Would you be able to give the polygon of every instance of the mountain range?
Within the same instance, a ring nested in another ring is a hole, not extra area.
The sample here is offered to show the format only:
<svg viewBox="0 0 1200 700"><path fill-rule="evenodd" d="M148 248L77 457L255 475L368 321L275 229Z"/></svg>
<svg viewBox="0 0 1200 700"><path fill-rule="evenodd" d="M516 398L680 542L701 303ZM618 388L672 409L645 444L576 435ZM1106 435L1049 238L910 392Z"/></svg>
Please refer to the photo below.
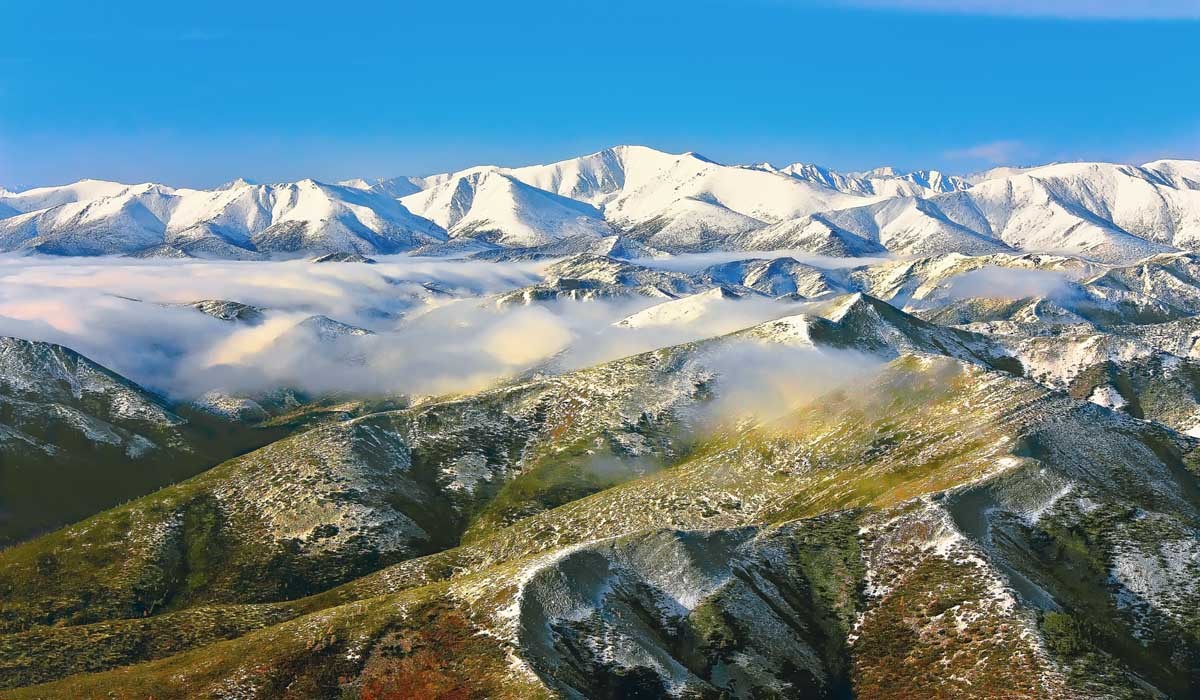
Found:
<svg viewBox="0 0 1200 700"><path fill-rule="evenodd" d="M416 251L424 255L476 254L499 248L524 250L616 235L647 250L667 253L787 249L841 256L944 253L1053 252L1076 254L1108 262L1130 262L1154 253L1195 250L1200 244L1200 161L1163 160L1139 166L1085 162L993 171L963 178L934 171L899 172L887 167L861 173L840 173L813 164L726 166L694 153L670 154L639 146L622 146L552 164L511 168L484 166L430 176L326 184L310 180L261 186L238 179L214 190L179 189L154 183L133 185L87 180L69 185L0 193L0 250L70 255L116 254L149 257L256 258L330 253L381 254Z"/></svg>

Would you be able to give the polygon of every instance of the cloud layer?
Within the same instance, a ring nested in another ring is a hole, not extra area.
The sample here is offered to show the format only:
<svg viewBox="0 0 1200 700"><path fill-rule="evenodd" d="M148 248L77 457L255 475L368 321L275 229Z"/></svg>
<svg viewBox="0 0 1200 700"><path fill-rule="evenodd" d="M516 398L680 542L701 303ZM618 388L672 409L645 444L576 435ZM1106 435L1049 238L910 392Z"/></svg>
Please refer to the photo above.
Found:
<svg viewBox="0 0 1200 700"><path fill-rule="evenodd" d="M979 298L1014 300L1032 297L1043 297L1055 299L1064 299L1079 293L1077 289L1065 275L1053 271L987 266L955 276L949 281L946 291L947 296L958 299Z"/></svg>
<svg viewBox="0 0 1200 700"><path fill-rule="evenodd" d="M377 265L317 265L301 261L254 263L153 261L0 257L0 334L63 344L155 390L178 397L192 397L210 390L255 391L288 384L316 391L334 390L395 392L406 388L407 379L394 374L408 369L433 383L436 378L421 366L422 357L445 366L489 329L489 314L477 309L457 315L436 332L416 324L417 331L403 332L415 319L452 304L455 298L475 299L540 280L539 265L433 261L401 258L387 259ZM264 317L256 325L219 320L186 305L204 299L231 300L265 308ZM499 370L509 364L504 356L484 363L482 350L461 361L476 368ZM372 331L377 334L339 336L334 321Z"/></svg>
<svg viewBox="0 0 1200 700"><path fill-rule="evenodd" d="M150 388L177 399L191 399L213 391L239 396L258 396L280 388L295 388L316 394L342 392L357 395L424 395L477 390L534 367L565 371L680 342L719 335L799 311L804 305L770 299L716 300L685 323L643 328L622 327L615 322L663 300L638 297L600 302L560 301L525 307L500 307L490 298L495 294L540 281L543 263L500 264L385 257L376 265L314 264L303 261L269 262L196 262L0 257L0 334L62 344ZM265 311L253 322L219 320L187 305L205 299L229 300L260 307Z"/></svg>

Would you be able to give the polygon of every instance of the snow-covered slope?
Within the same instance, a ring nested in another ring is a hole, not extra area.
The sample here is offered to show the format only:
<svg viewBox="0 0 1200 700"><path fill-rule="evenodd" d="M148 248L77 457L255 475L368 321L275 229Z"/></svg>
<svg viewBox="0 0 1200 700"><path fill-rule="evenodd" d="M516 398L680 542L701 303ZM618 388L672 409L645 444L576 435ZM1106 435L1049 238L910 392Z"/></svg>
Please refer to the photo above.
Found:
<svg viewBox="0 0 1200 700"><path fill-rule="evenodd" d="M976 176L956 177L931 169L904 173L886 167L860 173L843 173L801 162L782 168L720 164L694 153L672 154L641 146L619 146L551 164L520 167L477 166L456 172L329 185L310 180L265 186L237 180L212 190L177 189L153 183L131 185L93 180L20 192L0 192L0 250L28 249L57 254L125 253L149 257L253 257L257 255L336 252L362 254L398 252L420 248L435 254L459 254L497 248L535 248L563 241L623 235L654 250L675 253L732 250L798 249L827 255L864 256L888 253L923 256L954 252L977 255L1012 252L1059 252L1125 265L1157 253L1200 250L1200 161L1160 160L1140 166L1093 162L1061 163L1029 168L998 168ZM447 239L477 239L478 246L443 245Z"/></svg>
<svg viewBox="0 0 1200 700"><path fill-rule="evenodd" d="M723 165L694 153L672 154L641 146L625 145L556 163L518 168L480 167L422 179L427 186L436 188L490 171L503 174L531 186L592 205L615 227L642 231L641 237L652 247L681 250L713 249L726 237L788 218L875 201L877 197L862 193L842 192L820 183L754 168ZM424 210L413 199L405 198L415 211Z"/></svg>
<svg viewBox="0 0 1200 700"><path fill-rule="evenodd" d="M948 218L976 231L988 232L1012 246L1030 250L1076 251L1102 260L1129 260L1169 249L1175 245L1193 246L1200 236L1200 190L1179 189L1167 180L1137 167L1094 163L1075 163L1047 166L1011 177L984 181L967 192L947 195L935 201Z"/></svg>
<svg viewBox="0 0 1200 700"><path fill-rule="evenodd" d="M984 180L969 190L940 196L931 200L945 218L980 234L992 236L1013 247L1028 250L1075 252L1103 261L1128 261L1174 248L1194 248L1200 241L1200 191L1186 173L1195 174L1196 163L1174 162L1144 167L1103 163L1064 163L1027 170L1014 175Z"/></svg>
<svg viewBox="0 0 1200 700"><path fill-rule="evenodd" d="M395 252L446 237L438 226L409 212L391 196L349 187L304 180L296 183L256 185L240 180L214 190L177 189L151 184L129 186L88 180L69 186L36 190L5 197L2 203L25 213L0 219L0 250L31 249L55 254L78 255L132 253L162 245L189 253L195 250L212 253L216 257L237 257L237 251L227 250L228 245L243 251L282 252Z"/></svg>
<svg viewBox="0 0 1200 700"><path fill-rule="evenodd" d="M271 206L271 225L254 235L253 242L259 250L295 252L299 251L350 252L362 254L396 252L445 238L444 232L437 226L411 213L401 204L389 196L305 180L298 183L278 186L267 192L242 193L242 197L260 197L268 193Z"/></svg>
<svg viewBox="0 0 1200 700"><path fill-rule="evenodd" d="M480 238L507 246L531 246L542 245L562 238L585 235L600 237L610 235L612 231L596 209L588 204L533 187L497 170L481 169L452 177L428 189L402 198L403 205L447 230L452 237Z"/></svg>
<svg viewBox="0 0 1200 700"><path fill-rule="evenodd" d="M815 254L844 257L853 257L886 254L888 250L875 240L841 228L828 220L821 213L795 219L786 220L732 237L727 243L727 248L739 250L800 250Z"/></svg>
<svg viewBox="0 0 1200 700"><path fill-rule="evenodd" d="M378 193L397 198L418 192L428 187L424 178L405 176L399 177L370 180L359 178L342 181L337 184L367 191Z"/></svg>
<svg viewBox="0 0 1200 700"><path fill-rule="evenodd" d="M622 149L625 177L622 189L603 205L606 217L613 222L642 223L660 216L681 199L688 198L713 204L754 219L773 222L817 212L862 204L866 198L836 191L824 186L773 173L719 164L693 153L673 155L642 147L629 146Z"/></svg>
<svg viewBox="0 0 1200 700"><path fill-rule="evenodd" d="M931 170L902 173L886 167L862 173L839 173L816 165L797 163L778 170L768 165L726 167L693 153L671 154L640 146L620 146L593 154L550 164L511 169L483 167L450 174L404 180L411 185L445 187L448 183L489 172L505 174L528 185L595 206L612 225L659 249L676 252L722 249L795 248L836 255L870 255L886 251L927 256L950 251L975 254L1022 251L1075 253L1110 262L1129 262L1155 253L1200 247L1200 161L1161 160L1141 166L1100 163L1068 163L1029 168L1000 168L966 179Z"/></svg>
<svg viewBox="0 0 1200 700"><path fill-rule="evenodd" d="M600 208L612 197L621 191L625 184L627 162L639 147L619 146L588 155L547 165L538 165L509 169L508 174L532 186L587 203Z"/></svg>
<svg viewBox="0 0 1200 700"><path fill-rule="evenodd" d="M937 170L921 170L905 173L901 173L890 167L883 167L860 173L840 173L815 164L794 163L779 170L768 164L753 166L758 169L785 174L800 180L816 183L845 193L864 195L921 197L964 189L971 185L963 178L943 173Z"/></svg>
<svg viewBox="0 0 1200 700"><path fill-rule="evenodd" d="M893 198L875 204L842 211L828 213L823 216L835 227L852 232L865 239L874 241L890 251L912 255L931 255L952 251L973 255L980 255L1010 251L1009 245L986 232L971 228L953 220L939 209L936 201L913 198Z"/></svg>
<svg viewBox="0 0 1200 700"><path fill-rule="evenodd" d="M858 238L898 253L927 256L951 251L972 255L1019 251L1073 253L1108 262L1130 262L1149 255L1181 249L1194 249L1200 242L1200 165L1193 161L1161 161L1142 167L1101 163L1065 163L1033 168L994 171L969 188L959 179L947 193L936 193L947 184L926 190L893 188L882 201L830 211L749 233L736 244L747 249L765 249L771 246L855 251ZM794 171L810 180L841 188L854 188L853 181L820 168L806 167Z"/></svg>
<svg viewBox="0 0 1200 700"><path fill-rule="evenodd" d="M766 225L763 221L701 199L688 197L673 202L651 219L630 226L630 235L654 248L678 253L685 252L700 252L731 247L730 241L760 229Z"/></svg>
<svg viewBox="0 0 1200 700"><path fill-rule="evenodd" d="M29 212L70 203L113 196L128 188L125 184L101 180L85 179L67 185L35 188L19 192L0 192L0 203L18 212Z"/></svg>
<svg viewBox="0 0 1200 700"><path fill-rule="evenodd" d="M726 286L719 286L707 291L657 304L618 321L615 325L629 328L680 327L698 324L720 311L727 302L737 302L748 296L755 296L753 292L736 290Z"/></svg>
<svg viewBox="0 0 1200 700"><path fill-rule="evenodd" d="M746 287L773 297L792 295L809 298L847 291L843 274L838 272L820 269L800 262L789 256L771 259L749 259L717 264L700 271L695 276L698 281Z"/></svg>
<svg viewBox="0 0 1200 700"><path fill-rule="evenodd" d="M1163 159L1144 164L1141 169L1160 177L1172 183L1175 187L1190 189L1200 189L1200 160Z"/></svg>
<svg viewBox="0 0 1200 700"><path fill-rule="evenodd" d="M50 202L49 208L34 209L20 215L0 220L0 249L9 250L25 247L56 254L100 254L108 252L131 252L163 242L165 223L175 205L176 196L171 188L150 184L129 186L113 191L113 183L84 182L39 194L23 204L34 206Z"/></svg>

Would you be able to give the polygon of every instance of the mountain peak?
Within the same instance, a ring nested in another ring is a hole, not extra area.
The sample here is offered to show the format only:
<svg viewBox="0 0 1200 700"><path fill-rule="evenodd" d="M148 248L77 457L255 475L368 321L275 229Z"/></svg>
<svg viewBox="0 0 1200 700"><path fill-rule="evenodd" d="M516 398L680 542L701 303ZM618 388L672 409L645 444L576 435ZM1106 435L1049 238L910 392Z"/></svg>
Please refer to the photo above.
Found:
<svg viewBox="0 0 1200 700"><path fill-rule="evenodd" d="M238 177L215 188L217 190L230 190L245 187L261 184L255 181L242 177Z"/></svg>
<svg viewBox="0 0 1200 700"><path fill-rule="evenodd" d="M690 157L703 162L713 164L721 164L716 161L709 158L699 153L691 151L681 154L686 157Z"/></svg>

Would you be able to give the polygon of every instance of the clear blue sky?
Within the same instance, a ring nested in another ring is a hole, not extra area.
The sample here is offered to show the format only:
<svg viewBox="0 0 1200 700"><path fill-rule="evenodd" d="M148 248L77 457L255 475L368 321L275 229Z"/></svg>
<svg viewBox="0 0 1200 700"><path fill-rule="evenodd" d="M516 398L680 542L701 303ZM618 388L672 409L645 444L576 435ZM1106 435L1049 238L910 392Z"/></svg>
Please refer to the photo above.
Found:
<svg viewBox="0 0 1200 700"><path fill-rule="evenodd" d="M720 161L812 161L850 170L882 164L967 171L998 161L1033 162L1070 158L1144 160L1165 155L1200 158L1200 0L697 0L478 2L474 0L410 2L89 2L0 2L0 186L31 186L91 177L205 186L242 176L263 181L429 173L481 162L519 164L557 160L619 143L640 143L668 150L695 150ZM1050 4L1056 16L1038 15Z"/></svg>

